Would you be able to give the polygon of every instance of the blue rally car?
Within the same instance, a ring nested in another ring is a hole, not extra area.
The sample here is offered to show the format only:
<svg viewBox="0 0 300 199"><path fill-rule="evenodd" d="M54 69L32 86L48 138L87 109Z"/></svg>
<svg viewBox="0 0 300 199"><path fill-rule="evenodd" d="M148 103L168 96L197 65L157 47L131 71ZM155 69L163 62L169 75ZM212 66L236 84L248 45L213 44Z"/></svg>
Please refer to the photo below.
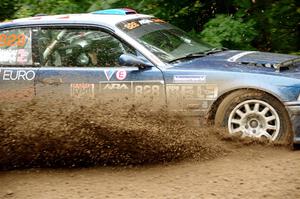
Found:
<svg viewBox="0 0 300 199"><path fill-rule="evenodd" d="M300 143L300 56L250 51L217 49L190 37L183 31L153 16L138 14L133 10L127 9L99 10L92 13L49 16L39 16L0 23L0 101L34 96L67 94L73 97L103 97L106 93L119 94L126 94L138 99L148 96L158 103L166 103L169 108L191 114L198 117L203 116L216 125L226 127L231 134L238 134L245 136L264 138L271 140L283 140L292 136L294 143Z"/></svg>

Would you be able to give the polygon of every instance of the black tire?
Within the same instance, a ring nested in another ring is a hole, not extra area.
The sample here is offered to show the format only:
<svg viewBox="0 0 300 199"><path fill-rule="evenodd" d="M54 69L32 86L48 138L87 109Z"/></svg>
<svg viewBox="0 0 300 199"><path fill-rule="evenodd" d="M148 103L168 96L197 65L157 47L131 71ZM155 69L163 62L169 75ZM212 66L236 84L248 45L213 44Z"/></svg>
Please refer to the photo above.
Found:
<svg viewBox="0 0 300 199"><path fill-rule="evenodd" d="M230 115L235 109L240 104L247 101L252 100L256 100L264 102L268 104L275 109L279 117L280 125L279 132L274 140L279 141L290 142L292 133L292 130L289 116L287 111L282 103L272 96L266 93L257 91L249 90L239 90L228 95L220 104L217 110L215 118L215 125L221 127L227 127L229 132L229 119Z"/></svg>

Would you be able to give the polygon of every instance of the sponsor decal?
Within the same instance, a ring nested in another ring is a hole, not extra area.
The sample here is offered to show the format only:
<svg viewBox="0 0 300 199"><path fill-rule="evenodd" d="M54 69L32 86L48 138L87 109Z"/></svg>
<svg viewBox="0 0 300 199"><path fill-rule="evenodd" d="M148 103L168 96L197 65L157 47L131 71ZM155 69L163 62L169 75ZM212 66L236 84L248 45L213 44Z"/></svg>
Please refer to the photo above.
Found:
<svg viewBox="0 0 300 199"><path fill-rule="evenodd" d="M17 49L13 50L7 49L0 49L0 63L3 64L26 64L26 63L30 64L31 63L31 59L29 51L28 53L25 49Z"/></svg>
<svg viewBox="0 0 300 199"><path fill-rule="evenodd" d="M166 22L158 18L155 18L151 20L155 23L166 23Z"/></svg>
<svg viewBox="0 0 300 199"><path fill-rule="evenodd" d="M116 93L116 92L120 94L130 94L136 97L140 97L149 96L157 97L163 94L164 93L162 88L163 82L159 81L150 81L146 82L140 81L124 81L121 83L117 81L113 81L115 82L108 82L110 83L104 82L100 82L100 85L99 90L101 94L101 92L108 93Z"/></svg>
<svg viewBox="0 0 300 199"><path fill-rule="evenodd" d="M8 35L4 34L0 34L0 47L8 47L13 46L24 47L26 43L26 38L24 34L12 34Z"/></svg>
<svg viewBox="0 0 300 199"><path fill-rule="evenodd" d="M160 96L160 85L136 85L134 91L135 89L135 96L138 97L151 96L156 97Z"/></svg>
<svg viewBox="0 0 300 199"><path fill-rule="evenodd" d="M126 79L127 75L127 72L124 70L119 70L118 72L117 70L116 77L117 79L121 81L125 79Z"/></svg>
<svg viewBox="0 0 300 199"><path fill-rule="evenodd" d="M196 109L200 111L206 111L209 107L212 102L217 98L218 93L218 89L217 85L209 84L201 84L203 85L195 84L196 85L188 84L190 85L184 84L170 84L166 86L166 88L168 103L169 107L173 108L176 110L181 110Z"/></svg>
<svg viewBox="0 0 300 199"><path fill-rule="evenodd" d="M111 78L115 72L113 69L109 69L111 70L104 70L105 75L108 81L110 81Z"/></svg>
<svg viewBox="0 0 300 199"><path fill-rule="evenodd" d="M17 63L20 64L26 64L28 62L28 58L29 54L25 49L19 49L18 52L17 59Z"/></svg>
<svg viewBox="0 0 300 199"><path fill-rule="evenodd" d="M136 29L137 28L141 26L138 22L134 21L132 22L130 22L124 25L124 28L130 30Z"/></svg>
<svg viewBox="0 0 300 199"><path fill-rule="evenodd" d="M176 98L185 99L190 100L188 99L203 100L213 100L217 98L218 91L218 87L217 86L212 84L192 85L183 85L169 84L171 85L167 85L166 90L167 88L167 95L169 99L176 97Z"/></svg>
<svg viewBox="0 0 300 199"><path fill-rule="evenodd" d="M21 80L30 81L34 80L36 73L35 75L35 71L31 70L10 70L6 69L2 71L0 68L0 74L2 74L2 80L7 81L17 81Z"/></svg>
<svg viewBox="0 0 300 199"><path fill-rule="evenodd" d="M233 56L228 59L227 60L227 61L232 62L234 62L239 59L246 55L251 54L256 52L254 51L247 51L245 52L239 53Z"/></svg>
<svg viewBox="0 0 300 199"><path fill-rule="evenodd" d="M100 89L104 91L114 91L123 92L127 92L131 90L127 84L121 83L123 84L117 83L109 83L105 84L101 84Z"/></svg>
<svg viewBox="0 0 300 199"><path fill-rule="evenodd" d="M13 64L11 63L16 63L17 58L18 54L18 50L1 49L0 49L0 63L8 63Z"/></svg>
<svg viewBox="0 0 300 199"><path fill-rule="evenodd" d="M94 96L94 84L80 83L76 84L72 84L70 85L71 91L71 97L79 98L84 97L89 97L93 98Z"/></svg>
<svg viewBox="0 0 300 199"><path fill-rule="evenodd" d="M124 24L121 28L126 31L128 31L136 29L144 25L150 24L153 23L159 24L163 23L167 23L166 22L162 20L157 18L152 18L154 19L143 19L134 21L130 21L130 22Z"/></svg>
<svg viewBox="0 0 300 199"><path fill-rule="evenodd" d="M154 20L147 19L143 19L138 22L142 25L147 24L154 22L152 21Z"/></svg>
<svg viewBox="0 0 300 199"><path fill-rule="evenodd" d="M176 83L206 83L206 75L175 75L173 78L173 82Z"/></svg>

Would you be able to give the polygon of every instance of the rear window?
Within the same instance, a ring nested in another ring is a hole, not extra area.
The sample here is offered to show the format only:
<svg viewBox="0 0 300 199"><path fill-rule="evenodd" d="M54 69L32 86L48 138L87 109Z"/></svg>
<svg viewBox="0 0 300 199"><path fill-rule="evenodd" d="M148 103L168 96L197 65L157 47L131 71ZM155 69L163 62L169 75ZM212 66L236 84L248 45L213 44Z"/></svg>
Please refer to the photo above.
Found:
<svg viewBox="0 0 300 199"><path fill-rule="evenodd" d="M19 28L21 29L16 29L4 30L0 31L0 65L32 65L32 51L31 32L30 28Z"/></svg>

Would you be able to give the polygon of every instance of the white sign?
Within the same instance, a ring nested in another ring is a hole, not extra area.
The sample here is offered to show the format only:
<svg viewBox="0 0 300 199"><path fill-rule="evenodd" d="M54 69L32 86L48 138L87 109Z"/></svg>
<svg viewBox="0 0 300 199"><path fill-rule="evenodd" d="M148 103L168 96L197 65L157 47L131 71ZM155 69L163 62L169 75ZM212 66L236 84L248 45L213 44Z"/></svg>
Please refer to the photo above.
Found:
<svg viewBox="0 0 300 199"><path fill-rule="evenodd" d="M16 63L18 54L18 50L12 50L0 49L0 63L9 63L11 64Z"/></svg>
<svg viewBox="0 0 300 199"><path fill-rule="evenodd" d="M35 75L35 71L31 70L9 70L7 69L2 71L0 68L0 74L2 74L2 79L6 81L17 81L21 80L30 81L34 80L36 73Z"/></svg>
<svg viewBox="0 0 300 199"><path fill-rule="evenodd" d="M175 75L173 79L173 82L176 83L206 83L206 75Z"/></svg>

